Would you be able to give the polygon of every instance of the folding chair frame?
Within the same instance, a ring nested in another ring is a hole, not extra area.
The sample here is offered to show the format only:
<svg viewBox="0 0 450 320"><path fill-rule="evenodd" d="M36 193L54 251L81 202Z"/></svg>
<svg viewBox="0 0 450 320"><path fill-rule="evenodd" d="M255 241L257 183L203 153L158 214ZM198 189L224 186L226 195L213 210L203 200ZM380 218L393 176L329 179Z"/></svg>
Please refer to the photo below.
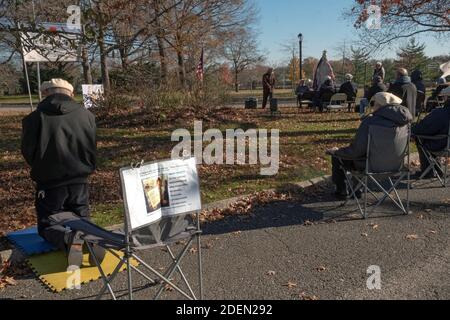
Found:
<svg viewBox="0 0 450 320"><path fill-rule="evenodd" d="M419 135L415 136L417 138L418 148L421 149L430 165L428 167L422 174L418 179L418 181L422 181L431 171L435 176L436 178L445 189L448 185L448 161L450 158L450 127L447 135L429 136L423 136ZM423 144L424 140L440 140L442 139L447 139L447 144L446 149L438 153L434 153L426 149ZM439 160L439 159L444 157L445 161L444 168ZM413 187L416 187L417 183L416 181L413 185Z"/></svg>
<svg viewBox="0 0 450 320"><path fill-rule="evenodd" d="M337 93L332 96L330 101L325 103L324 105L324 109L326 108L328 112L343 110L347 109L348 110L350 109L348 105L347 97L345 93ZM333 107L335 108L330 108Z"/></svg>
<svg viewBox="0 0 450 320"><path fill-rule="evenodd" d="M371 135L368 136L367 156L361 160L366 160L366 168L364 172L350 171L344 167L342 160L346 160L345 159L337 157L341 163L341 169L345 174L346 181L351 190L351 194L348 200L345 201L342 206L346 206L352 197L356 201L358 208L363 218L366 219L369 217L368 206L368 195L369 193L374 197L377 202L372 207L371 212L372 212L389 198L405 215L408 215L410 211L410 170L409 166L410 162L410 127L409 129L408 140L406 149L404 153L403 159L407 158L407 170L403 170L393 173L373 173L369 172L369 161L370 151ZM397 186L407 177L407 191L406 208L397 191ZM377 197L372 189L369 188L369 182L372 182L384 195L380 198ZM356 193L362 188L364 188L363 201L363 206L361 202ZM390 184L388 191L381 184L382 180L380 179L386 180L386 177ZM357 186L353 187L353 179L357 180ZM392 179L393 175L397 175L398 177L394 182ZM395 198L392 195L394 192Z"/></svg>
<svg viewBox="0 0 450 320"><path fill-rule="evenodd" d="M86 240L85 242L90 253L93 257L96 265L100 273L104 285L97 296L97 300L101 299L107 290L112 299L116 301L117 297L112 288L112 283L123 266L126 265L127 269L128 287L128 296L129 300L133 300L132 271L134 271L147 280L152 285L161 285L153 300L159 299L166 285L170 287L189 300L198 300L193 290L181 268L180 264L188 251L192 246L195 239L197 248L198 264L199 298L203 299L202 257L201 252L201 236L202 232L200 226L200 212L196 211L196 231L190 235L190 238L179 254L175 256L169 245L164 245L172 261L170 267L162 274L152 267L136 254L136 249L131 246L131 233L127 226L125 226L126 232L126 244L122 251L125 254L121 258L114 250L108 249L107 251L119 259L119 263L109 278L105 273L98 260L95 256L92 248L93 244ZM189 292L187 292L175 284L171 278L175 272L179 273ZM134 259L148 272L157 277L155 281L149 274L132 265L131 260ZM154 246L154 248L163 246Z"/></svg>

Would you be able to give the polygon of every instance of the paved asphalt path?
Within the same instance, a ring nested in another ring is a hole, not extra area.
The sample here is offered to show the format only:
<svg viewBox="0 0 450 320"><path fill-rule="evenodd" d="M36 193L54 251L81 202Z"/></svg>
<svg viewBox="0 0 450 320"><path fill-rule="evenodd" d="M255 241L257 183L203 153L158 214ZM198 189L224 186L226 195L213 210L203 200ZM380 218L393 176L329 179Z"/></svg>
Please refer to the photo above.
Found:
<svg viewBox="0 0 450 320"><path fill-rule="evenodd" d="M412 215L402 217L388 204L367 220L362 220L356 213L354 205L338 208L339 203L333 202L325 187L323 193L318 194L314 203L278 202L258 209L249 217L233 217L204 226L205 235L202 239L204 267L205 299L301 299L308 298L331 299L450 299L449 230L450 189L436 188L419 189L412 191ZM81 290L67 291L57 295L49 291L31 275L18 280L18 285L9 287L0 292L0 299L92 299L102 283L98 281L82 286ZM382 290L367 290L368 267L373 265L381 267ZM139 290L134 294L137 299L149 299L157 289L145 286L145 282L136 275L134 281ZM142 255L160 269L168 262L163 251L157 249ZM190 252L183 264L184 272L192 279L196 279L196 255ZM120 291L126 288L126 278L122 272L113 285ZM180 299L179 294L166 290L163 299ZM418 236L416 240L407 240L408 235Z"/></svg>

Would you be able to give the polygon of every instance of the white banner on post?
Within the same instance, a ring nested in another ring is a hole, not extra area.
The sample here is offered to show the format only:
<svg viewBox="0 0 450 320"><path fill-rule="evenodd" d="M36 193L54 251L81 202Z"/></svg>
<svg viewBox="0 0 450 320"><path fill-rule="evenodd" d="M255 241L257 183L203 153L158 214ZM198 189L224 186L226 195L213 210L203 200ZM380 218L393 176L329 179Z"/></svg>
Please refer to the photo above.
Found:
<svg viewBox="0 0 450 320"><path fill-rule="evenodd" d="M89 109L98 105L99 102L103 100L104 96L104 89L103 85L82 85L83 102L86 109Z"/></svg>
<svg viewBox="0 0 450 320"><path fill-rule="evenodd" d="M195 158L184 160L173 160L156 163L146 164L137 169L129 168L123 169L120 171L124 196L124 200L129 221L132 230L149 225L165 217L185 214L201 210L201 201L198 177Z"/></svg>
<svg viewBox="0 0 450 320"><path fill-rule="evenodd" d="M45 34L41 34L30 32L21 34L24 58L26 62L77 62L78 60L77 41L80 30L69 29L66 24L54 23L41 23L40 28L49 32Z"/></svg>

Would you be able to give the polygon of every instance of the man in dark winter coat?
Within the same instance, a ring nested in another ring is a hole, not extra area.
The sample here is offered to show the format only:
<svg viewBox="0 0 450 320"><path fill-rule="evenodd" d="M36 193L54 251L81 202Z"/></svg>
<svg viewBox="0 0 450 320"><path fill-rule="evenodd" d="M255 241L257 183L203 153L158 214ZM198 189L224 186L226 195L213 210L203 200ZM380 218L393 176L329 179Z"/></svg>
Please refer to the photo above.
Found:
<svg viewBox="0 0 450 320"><path fill-rule="evenodd" d="M356 84L352 82L353 78L352 74L347 74L345 77L345 82L340 86L339 93L345 93L347 97L347 101L355 101L358 92L358 88Z"/></svg>
<svg viewBox="0 0 450 320"><path fill-rule="evenodd" d="M380 76L376 76L373 80L372 86L368 89L365 98L370 102L373 97L378 93L381 92L386 92L387 90L387 88Z"/></svg>
<svg viewBox="0 0 450 320"><path fill-rule="evenodd" d="M263 76L262 82L263 86L263 99L262 108L265 109L267 105L267 102L271 100L273 97L274 90L275 84L275 77L273 68L269 68L268 70Z"/></svg>
<svg viewBox="0 0 450 320"><path fill-rule="evenodd" d="M444 108L435 109L426 117L416 125L413 127L412 131L414 135L435 137L433 136L445 136L449 133L450 113L450 87L442 91L442 92L447 98ZM432 140L434 139L422 140L420 144L418 140L418 148L421 165L421 172L417 175L421 176L430 164L424 154L424 149L433 152L438 152L444 150L447 146L447 138ZM430 178L434 174L430 171L430 175L424 178Z"/></svg>
<svg viewBox="0 0 450 320"><path fill-rule="evenodd" d="M411 114L415 116L416 114L417 93L417 89L413 83L412 83L407 70L403 68L397 69L397 78L395 82L391 84L389 88L389 92L395 95L404 101L402 105L406 107L410 110Z"/></svg>
<svg viewBox="0 0 450 320"><path fill-rule="evenodd" d="M353 141L350 146L339 149L335 148L327 151L328 154L332 155L332 179L336 187L336 197L339 199L345 199L349 194L349 189L346 183L345 174L341 169L342 163L346 169L364 170L366 162L363 160L366 156L368 141L369 126L380 126L390 128L394 127L399 130L412 122L413 117L407 108L401 105L402 100L390 93L377 93L374 98L374 112L363 120L359 128Z"/></svg>
<svg viewBox="0 0 450 320"><path fill-rule="evenodd" d="M420 70L416 70L412 72L411 77L411 81L416 87L417 91L423 92L425 95L426 91L426 87L423 81L423 75L421 71Z"/></svg>
<svg viewBox="0 0 450 320"><path fill-rule="evenodd" d="M324 103L330 102L332 97L336 92L336 88L334 84L332 79L330 78L325 81L320 88L317 95L317 101L319 105L319 111L323 113L324 107Z"/></svg>
<svg viewBox="0 0 450 320"><path fill-rule="evenodd" d="M21 145L22 153L26 161L31 168L31 178L36 184L36 197L35 202L39 234L56 247L68 252L69 266L80 266L82 262L82 248L83 242L79 233L75 233L51 222L49 216L63 212L70 211L83 218L89 219L89 207L88 176L92 174L96 168L96 125L94 115L73 100L73 86L63 79L53 79L43 84L41 90L45 98L38 106L36 111L25 117L22 124L22 141Z"/></svg>

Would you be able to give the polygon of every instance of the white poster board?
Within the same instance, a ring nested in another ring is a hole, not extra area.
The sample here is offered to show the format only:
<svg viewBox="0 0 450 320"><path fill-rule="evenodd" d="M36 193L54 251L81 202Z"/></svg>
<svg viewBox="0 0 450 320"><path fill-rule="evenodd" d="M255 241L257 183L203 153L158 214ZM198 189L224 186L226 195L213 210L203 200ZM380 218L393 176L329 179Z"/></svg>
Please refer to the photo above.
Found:
<svg viewBox="0 0 450 320"><path fill-rule="evenodd" d="M55 23L41 23L39 27L50 32L45 34L31 33L22 33L21 36L24 58L26 62L78 62L77 41L79 32L68 28L65 24Z"/></svg>
<svg viewBox="0 0 450 320"><path fill-rule="evenodd" d="M201 210L201 202L199 182L195 158L184 160L173 160L156 163L152 163L143 165L139 168L125 168L120 171L126 212L131 230L134 230L151 224L165 217L181 215Z"/></svg>
<svg viewBox="0 0 450 320"><path fill-rule="evenodd" d="M86 109L89 109L96 106L99 102L103 100L104 96L104 89L103 85L82 85L83 102Z"/></svg>

